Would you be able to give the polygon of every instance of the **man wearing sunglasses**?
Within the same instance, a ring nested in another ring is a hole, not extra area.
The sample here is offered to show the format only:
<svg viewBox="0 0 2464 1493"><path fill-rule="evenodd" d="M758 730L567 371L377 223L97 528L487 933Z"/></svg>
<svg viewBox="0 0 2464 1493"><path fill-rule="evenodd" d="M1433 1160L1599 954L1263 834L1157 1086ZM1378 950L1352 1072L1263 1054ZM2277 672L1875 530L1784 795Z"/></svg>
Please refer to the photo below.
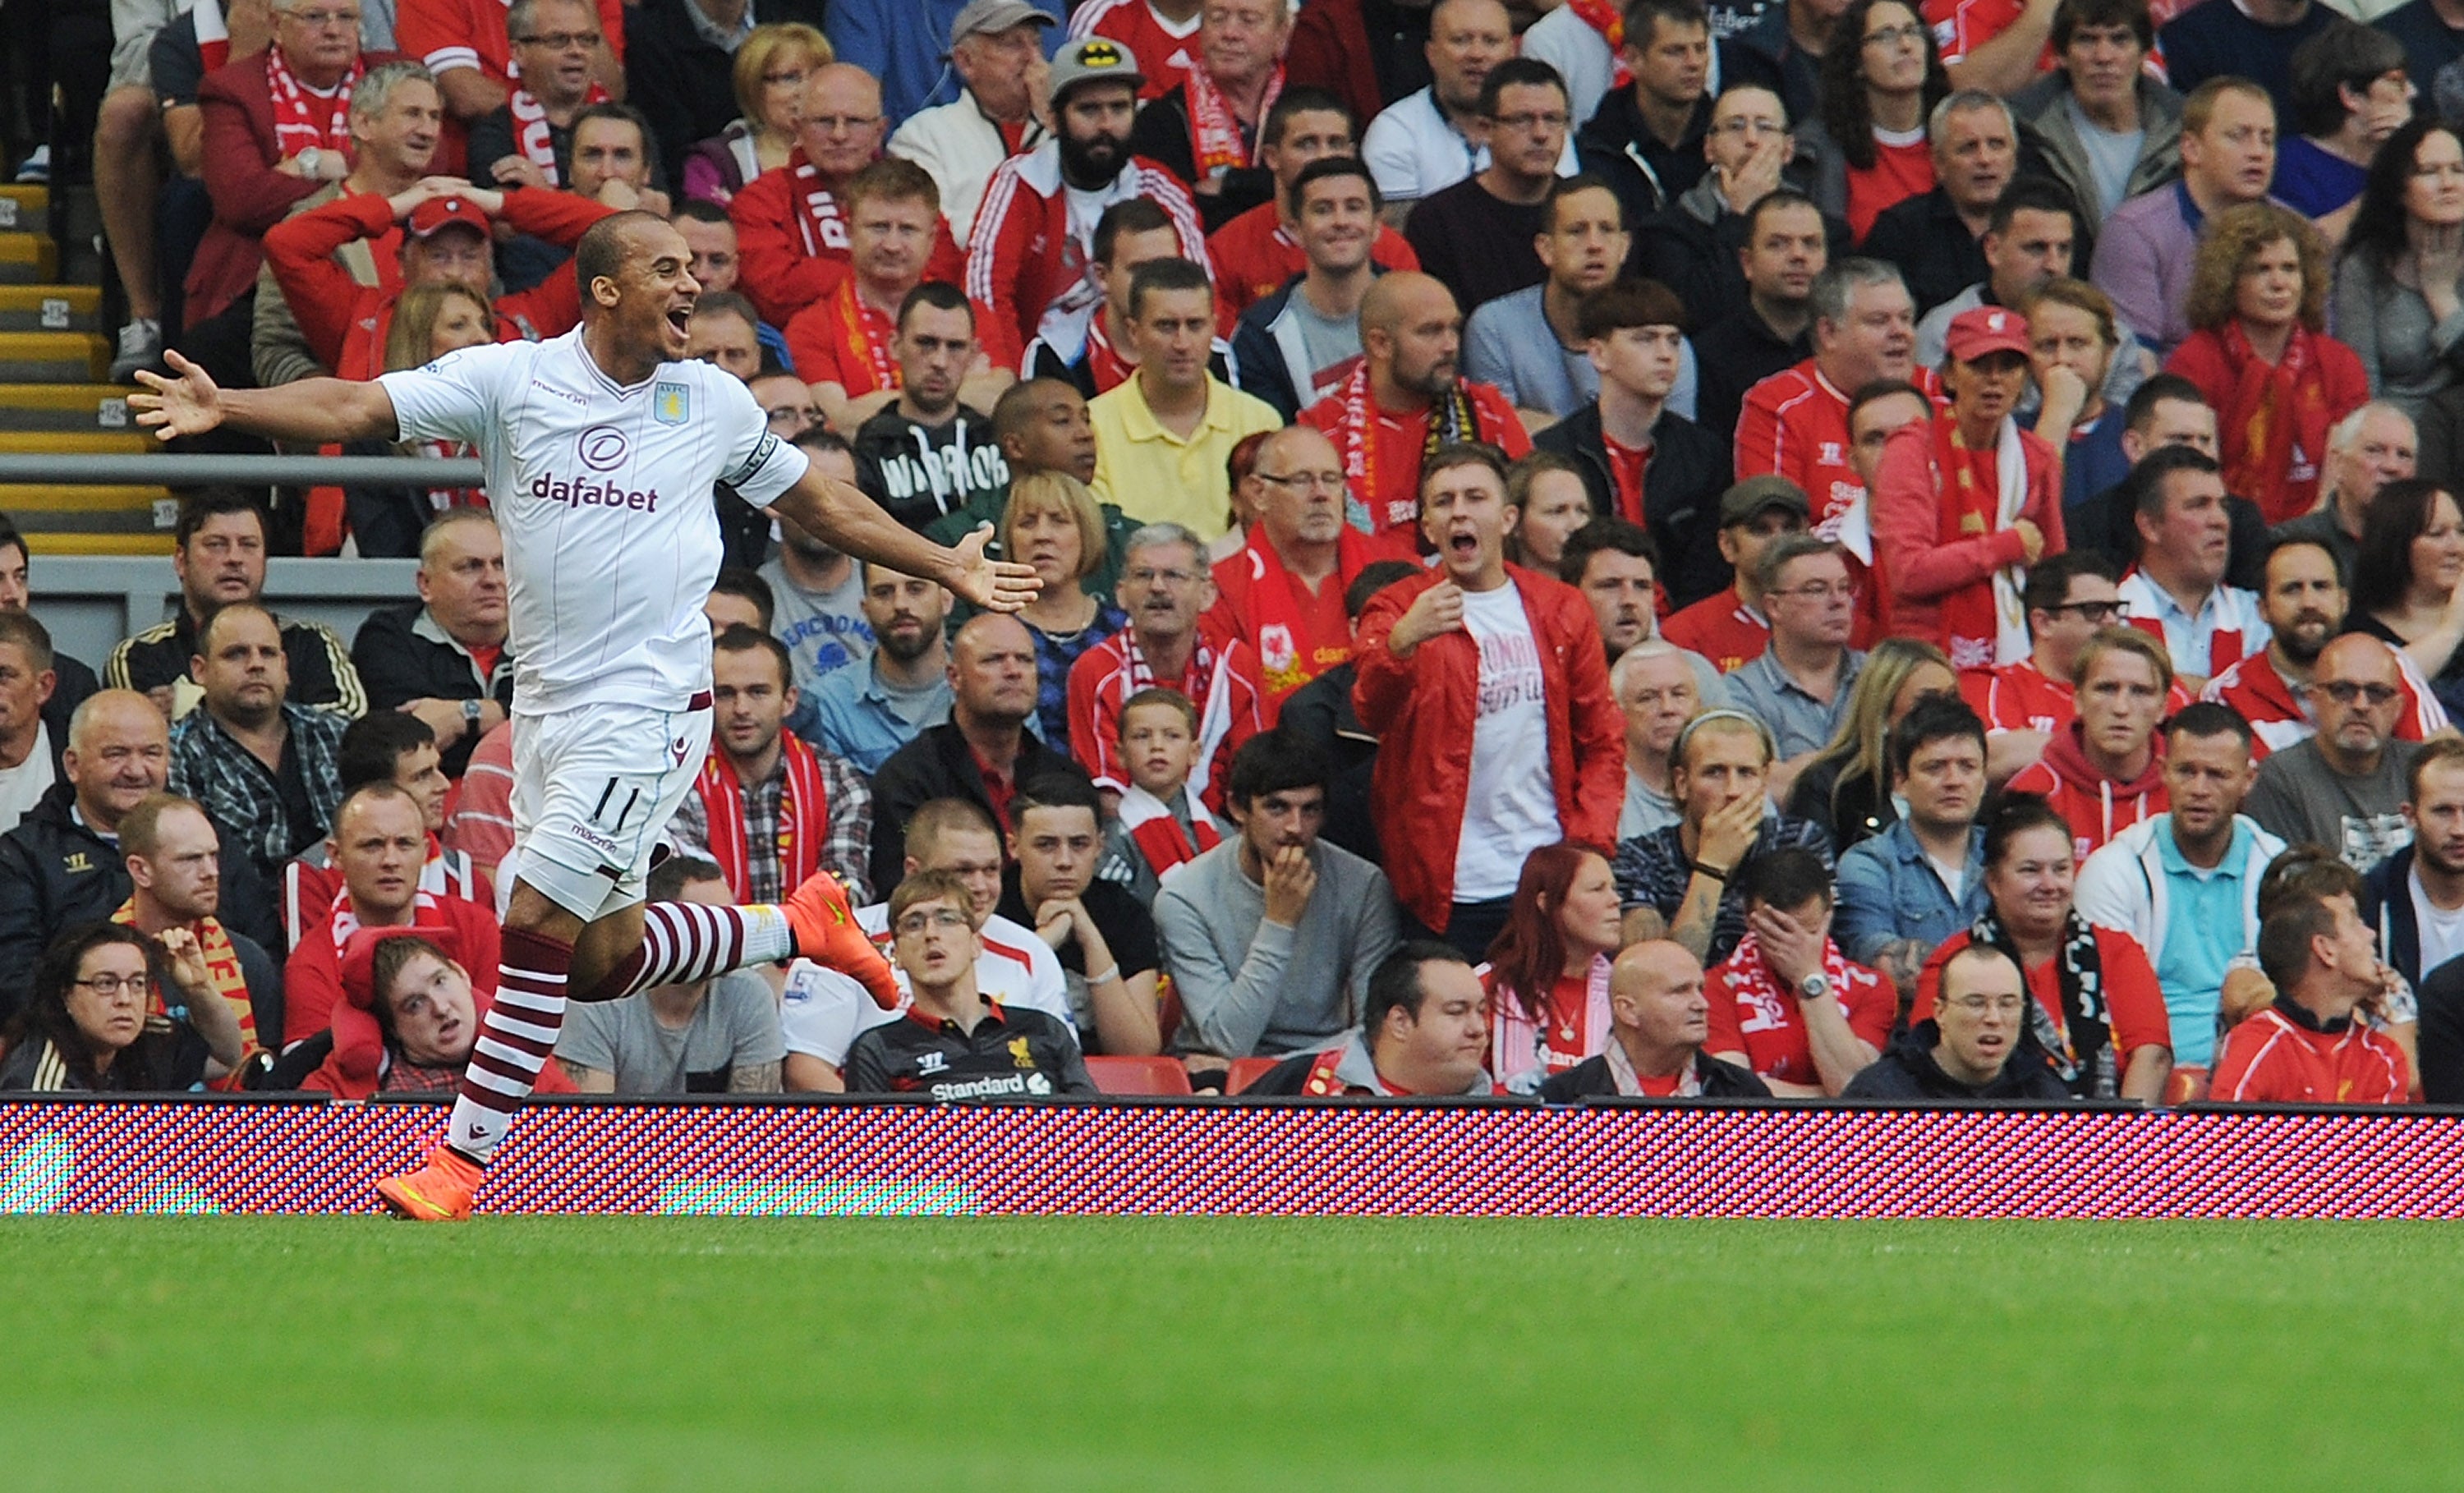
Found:
<svg viewBox="0 0 2464 1493"><path fill-rule="evenodd" d="M2410 843L2413 832L2400 811L2408 797L2409 772L2420 744L2397 739L2395 726L2407 693L2396 654L2382 642L2363 634L2345 634L2321 649L2301 694L2319 726L2313 736L2271 755L2260 769L2246 806L2259 824L2290 843L2315 843L2331 848L2357 870L2366 871L2391 852Z"/></svg>
<svg viewBox="0 0 2464 1493"><path fill-rule="evenodd" d="M2343 629L2350 596L2339 578L2340 562L2329 540L2314 533L2296 533L2280 529L2267 555L2259 606L2270 630L2269 646L2211 680L2201 697L2233 706L2253 727L2260 758L2299 744L2321 729L2317 710L2307 695L2321 653ZM2398 740L2415 742L2448 728L2447 713L2406 655L2394 653L2403 696L2395 708L2393 734Z"/></svg>
<svg viewBox="0 0 2464 1493"><path fill-rule="evenodd" d="M2011 664L1962 672L1962 695L1988 726L1988 776L1996 785L2041 757L2048 742L2077 716L2075 677L2082 649L2101 627L2126 622L2128 611L2118 596L2119 574L2109 560L2093 551L2074 550L2049 558L2030 569L2022 598L2031 642L2030 656ZM2168 711L2189 700L2183 695L2168 701Z"/></svg>

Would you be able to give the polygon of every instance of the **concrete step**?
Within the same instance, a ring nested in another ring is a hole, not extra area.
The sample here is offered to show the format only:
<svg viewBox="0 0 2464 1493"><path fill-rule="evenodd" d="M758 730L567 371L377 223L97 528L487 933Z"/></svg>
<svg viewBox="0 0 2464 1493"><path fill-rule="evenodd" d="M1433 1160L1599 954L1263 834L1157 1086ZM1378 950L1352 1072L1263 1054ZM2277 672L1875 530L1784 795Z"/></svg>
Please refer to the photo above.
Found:
<svg viewBox="0 0 2464 1493"><path fill-rule="evenodd" d="M0 284L34 284L54 282L57 275L56 247L47 235L21 231L0 231Z"/></svg>
<svg viewBox="0 0 2464 1493"><path fill-rule="evenodd" d="M98 286L50 285L0 286L0 332L75 332L99 335L108 330L101 325L100 290Z"/></svg>
<svg viewBox="0 0 2464 1493"><path fill-rule="evenodd" d="M142 432L125 402L131 387L99 383L0 384L0 432L76 431Z"/></svg>
<svg viewBox="0 0 2464 1493"><path fill-rule="evenodd" d="M59 486L36 484L0 484L0 510L19 531L31 535L150 537L158 534L167 542L177 518L177 502L165 488L149 486Z"/></svg>
<svg viewBox="0 0 2464 1493"><path fill-rule="evenodd" d="M0 383L99 383L107 376L112 355L110 344L99 334L68 332L0 332Z"/></svg>
<svg viewBox="0 0 2464 1493"><path fill-rule="evenodd" d="M47 235L49 231L51 199L49 187L41 186L0 185L0 231L21 231Z"/></svg>

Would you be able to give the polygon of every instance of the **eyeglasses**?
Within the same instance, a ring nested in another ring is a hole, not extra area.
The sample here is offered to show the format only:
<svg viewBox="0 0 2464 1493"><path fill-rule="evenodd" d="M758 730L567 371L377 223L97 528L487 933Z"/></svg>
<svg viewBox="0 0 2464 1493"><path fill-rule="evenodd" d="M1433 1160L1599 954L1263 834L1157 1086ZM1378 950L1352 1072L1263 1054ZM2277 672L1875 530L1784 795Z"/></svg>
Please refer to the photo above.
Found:
<svg viewBox="0 0 2464 1493"><path fill-rule="evenodd" d="M926 911L913 911L900 918L895 925L895 933L901 936L920 935L929 930L957 930L970 927L970 920L966 914L949 907Z"/></svg>
<svg viewBox="0 0 2464 1493"><path fill-rule="evenodd" d="M1888 27L1867 33L1862 39L1864 45L1891 47L1903 42L1913 42L1921 45L1927 35L1926 29L1918 23L1893 27Z"/></svg>
<svg viewBox="0 0 2464 1493"><path fill-rule="evenodd" d="M357 29L363 16L359 11L286 11L277 13L310 29L321 29L331 26L346 26Z"/></svg>
<svg viewBox="0 0 2464 1493"><path fill-rule="evenodd" d="M1563 112L1543 112L1488 117L1488 123L1509 130L1527 132L1566 127L1570 121L1570 116Z"/></svg>
<svg viewBox="0 0 2464 1493"><path fill-rule="evenodd" d="M2371 707L2383 707L2395 701L2401 692L2396 687L2380 684L2364 684L2359 682L2339 680L2314 682L2308 688L2323 693L2342 705L2351 705L2365 698Z"/></svg>
<svg viewBox="0 0 2464 1493"><path fill-rule="evenodd" d="M567 32L516 38L521 45L540 47L553 51L585 50L597 47L603 38L598 32L579 33Z"/></svg>
<svg viewBox="0 0 2464 1493"><path fill-rule="evenodd" d="M1126 579L1143 586L1162 584L1177 587L1193 584L1200 578L1195 573L1177 569L1159 570L1149 568L1137 568L1126 571Z"/></svg>
<svg viewBox="0 0 2464 1493"><path fill-rule="evenodd" d="M2026 998L2019 996L1989 997L1976 994L1969 994L1955 998L1946 998L1943 1002L1971 1016L1994 1015L2004 1017L2013 1017L2023 1010Z"/></svg>
<svg viewBox="0 0 2464 1493"><path fill-rule="evenodd" d="M1277 474L1256 472L1251 474L1259 480L1282 488L1308 491L1344 491L1346 486L1344 474L1336 471L1319 471L1321 472Z"/></svg>
<svg viewBox="0 0 2464 1493"><path fill-rule="evenodd" d="M806 116L801 122L825 134L852 132L871 127L881 122L882 115L877 114L869 116Z"/></svg>
<svg viewBox="0 0 2464 1493"><path fill-rule="evenodd" d="M2100 626L2116 619L2127 618L2131 613L2130 604L2126 601L2115 600L2060 604L2044 609L2057 616L2065 613L2076 613L2083 622Z"/></svg>
<svg viewBox="0 0 2464 1493"><path fill-rule="evenodd" d="M1765 593L1769 596L1794 596L1818 604L1837 600L1854 602L1861 588L1854 582L1816 582L1787 589L1774 589Z"/></svg>
<svg viewBox="0 0 2464 1493"><path fill-rule="evenodd" d="M108 1000L126 995L141 999L149 988L148 977L142 975L127 977L104 975L72 981L75 986L90 990L99 998Z"/></svg>
<svg viewBox="0 0 2464 1493"><path fill-rule="evenodd" d="M806 70L797 69L773 73L765 73L761 77L761 82L768 87L802 86L810 76Z"/></svg>
<svg viewBox="0 0 2464 1493"><path fill-rule="evenodd" d="M1717 123L1711 130L1713 134L1734 136L1756 135L1782 136L1789 133L1789 127L1782 122L1748 118L1733 118Z"/></svg>

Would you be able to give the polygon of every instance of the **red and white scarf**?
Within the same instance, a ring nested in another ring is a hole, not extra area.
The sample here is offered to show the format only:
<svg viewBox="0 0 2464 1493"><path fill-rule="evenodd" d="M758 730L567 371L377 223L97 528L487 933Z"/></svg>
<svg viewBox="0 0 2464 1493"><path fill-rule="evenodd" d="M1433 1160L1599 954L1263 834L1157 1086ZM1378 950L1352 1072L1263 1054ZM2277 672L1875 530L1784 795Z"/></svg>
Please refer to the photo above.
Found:
<svg viewBox="0 0 2464 1493"><path fill-rule="evenodd" d="M1608 1035L1611 1022L1609 1000L1611 960L1603 955L1594 959L1585 978L1582 1009L1570 1014L1544 1009L1545 1020L1534 1020L1521 992L1492 991L1492 1068L1500 1082L1518 1088L1517 1078L1528 1073L1539 1080L1570 1068L1588 1058L1598 1043L1613 1051L1617 1044Z"/></svg>
<svg viewBox="0 0 2464 1493"><path fill-rule="evenodd" d="M1184 85L1192 150L1197 179L1202 181L1231 169L1256 165L1254 146L1244 142L1241 122L1228 99L1202 67L1193 67L1185 77ZM1285 68L1277 64L1259 106L1260 120L1271 108L1285 86Z"/></svg>
<svg viewBox="0 0 2464 1493"><path fill-rule="evenodd" d="M1125 652L1127 682L1119 696L1125 700L1160 683L1183 692L1199 710L1200 719L1196 757L1187 779L1191 791L1203 795L1211 781L1211 762L1229 734L1234 688L1230 679L1231 647L1218 648L1200 638L1182 679L1158 681L1135 642L1133 632L1126 628L1119 636Z"/></svg>
<svg viewBox="0 0 2464 1493"><path fill-rule="evenodd" d="M900 367L891 353L888 338L875 335L869 309L863 303L858 289L858 276L849 274L830 296L831 315L836 318L847 356L840 362L840 382L849 396L859 397L875 391L899 389L903 386ZM848 377L850 363L862 366L869 377L869 385L858 387L855 380Z"/></svg>
<svg viewBox="0 0 2464 1493"><path fill-rule="evenodd" d="M1348 645L1349 639L1325 640L1312 635L1292 590L1297 582L1286 568L1261 523L1250 526L1243 553L1251 574L1250 599L1257 628L1261 683L1270 699L1280 700L1322 671L1314 657L1319 646L1331 641ZM1337 571L1322 582L1345 587L1374 557L1367 538L1347 525L1339 532Z"/></svg>
<svg viewBox="0 0 2464 1493"><path fill-rule="evenodd" d="M1624 55L1625 32L1622 10L1614 0L1568 0L1568 9L1598 33L1606 43L1614 63L1612 89L1623 89L1632 82L1632 74Z"/></svg>
<svg viewBox="0 0 2464 1493"><path fill-rule="evenodd" d="M1945 545L2009 529L2023 512L2028 491L2026 454L2013 420L2006 416L1999 426L1993 459L1995 492L1988 494L1976 479L1976 455L1962 444L1954 417L1946 412L1934 421L1932 452L1939 501L1937 540ZM2004 566L1986 579L1944 595L1940 606L1945 647L1955 669L1982 669L2021 662L2032 654L2020 592L2026 579L2023 566Z"/></svg>
<svg viewBox="0 0 2464 1493"><path fill-rule="evenodd" d="M353 86L365 68L357 60L331 96L315 95L297 80L277 45L267 49L265 65L274 116L277 156L287 160L311 147L331 150L347 155L350 141L347 121Z"/></svg>
<svg viewBox="0 0 2464 1493"><path fill-rule="evenodd" d="M1118 808L1119 818L1156 876L1217 846L1223 838L1203 807L1194 808L1186 831L1170 807L1148 791L1133 785L1123 794Z"/></svg>
<svg viewBox="0 0 2464 1493"><path fill-rule="evenodd" d="M363 926L352 906L346 883L337 889L331 909L330 928L335 951L340 955L351 935ZM412 918L408 926L452 927L440 912L438 896L425 889L415 892Z"/></svg>
<svg viewBox="0 0 2464 1493"><path fill-rule="evenodd" d="M1331 435L1341 456L1348 488L1347 516L1350 526L1372 536L1412 526L1417 518L1418 492L1385 493L1377 468L1377 429L1379 415L1371 392L1370 371L1365 359L1341 386L1342 418ZM1481 439L1477 411L1465 388L1460 382L1430 408L1422 456L1448 443Z"/></svg>
<svg viewBox="0 0 2464 1493"><path fill-rule="evenodd" d="M1720 977L1740 1007L1759 1010L1769 1027L1785 1030L1793 1017L1800 1025L1803 1020L1798 1014L1799 997L1781 987L1751 931L1744 935L1720 969ZM1850 966L1835 942L1825 938L1821 964L1834 995L1844 1000L1850 989Z"/></svg>
<svg viewBox="0 0 2464 1493"><path fill-rule="evenodd" d="M205 72L209 73L229 63L231 45L226 22L218 0L197 0L192 9L196 35Z"/></svg>
<svg viewBox="0 0 2464 1493"><path fill-rule="evenodd" d="M541 171L548 187L562 186L556 161L552 125L541 103L526 89L517 88L510 95L507 106L515 126L514 139L517 151ZM584 100L584 106L609 101L611 97L600 83L592 81Z"/></svg>
<svg viewBox="0 0 2464 1493"><path fill-rule="evenodd" d="M819 870L823 834L802 832L803 825L825 825L828 812L826 793L816 753L800 739L783 732L780 739L785 775L778 815L777 842L774 850L781 863L781 888L791 890ZM720 749L714 744L694 786L705 807L708 848L738 901L749 901L749 863L752 850L747 839L741 779Z"/></svg>
<svg viewBox="0 0 2464 1493"><path fill-rule="evenodd" d="M836 203L835 196L799 146L791 155L788 167L798 212L797 221L806 255L847 255L851 248L845 221Z"/></svg>

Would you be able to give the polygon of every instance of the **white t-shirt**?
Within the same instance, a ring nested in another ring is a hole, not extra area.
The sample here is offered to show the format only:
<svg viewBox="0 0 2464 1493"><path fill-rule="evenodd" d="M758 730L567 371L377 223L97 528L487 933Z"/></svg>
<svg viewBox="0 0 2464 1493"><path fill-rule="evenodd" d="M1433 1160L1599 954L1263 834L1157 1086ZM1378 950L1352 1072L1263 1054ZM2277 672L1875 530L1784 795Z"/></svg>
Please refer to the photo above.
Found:
<svg viewBox="0 0 2464 1493"><path fill-rule="evenodd" d="M2464 909L2449 911L2438 909L2429 900L2416 868L2407 878L2416 918L2419 947L2419 969L2424 977L2437 967L2464 953Z"/></svg>
<svg viewBox="0 0 2464 1493"><path fill-rule="evenodd" d="M1562 839L1550 766L1545 682L1536 642L1518 588L1509 582L1486 591L1464 593L1464 625L1480 650L1479 696L1463 823L1456 858L1454 898L1458 902L1483 901L1512 895L1529 851Z"/></svg>
<svg viewBox="0 0 2464 1493"><path fill-rule="evenodd" d="M1459 131L1436 101L1431 88L1422 88L1389 106L1370 121L1360 152L1383 198L1390 202L1416 201L1448 187L1488 165L1488 152ZM1571 176L1580 170L1571 129L1558 165L1559 176Z"/></svg>
<svg viewBox="0 0 2464 1493"><path fill-rule="evenodd" d="M764 413L737 379L706 362L663 363L642 384L620 387L591 362L578 330L546 341L493 344L455 351L420 369L383 375L404 440L458 440L477 447L487 468L486 491L505 540L517 712L545 713L602 703L671 710L711 685L710 629L701 610L723 557L711 489L723 480L748 502L764 508L804 474L803 452L768 433Z"/></svg>
<svg viewBox="0 0 2464 1493"><path fill-rule="evenodd" d="M14 827L54 784L55 775L47 724L38 720L36 736L25 760L15 767L0 769L0 834Z"/></svg>
<svg viewBox="0 0 2464 1493"><path fill-rule="evenodd" d="M903 999L897 1011L882 1011L863 986L848 977L801 958L791 964L781 999L781 1025L787 1051L813 1055L835 1066L843 1066L847 1049L861 1032L902 1017L912 1000L907 976L891 964ZM1054 952L1030 929L997 914L988 919L980 933L984 948L976 964L979 990L1001 1005L1039 1010L1075 1028L1064 972ZM856 911L857 922L887 955L890 943L886 902Z"/></svg>

